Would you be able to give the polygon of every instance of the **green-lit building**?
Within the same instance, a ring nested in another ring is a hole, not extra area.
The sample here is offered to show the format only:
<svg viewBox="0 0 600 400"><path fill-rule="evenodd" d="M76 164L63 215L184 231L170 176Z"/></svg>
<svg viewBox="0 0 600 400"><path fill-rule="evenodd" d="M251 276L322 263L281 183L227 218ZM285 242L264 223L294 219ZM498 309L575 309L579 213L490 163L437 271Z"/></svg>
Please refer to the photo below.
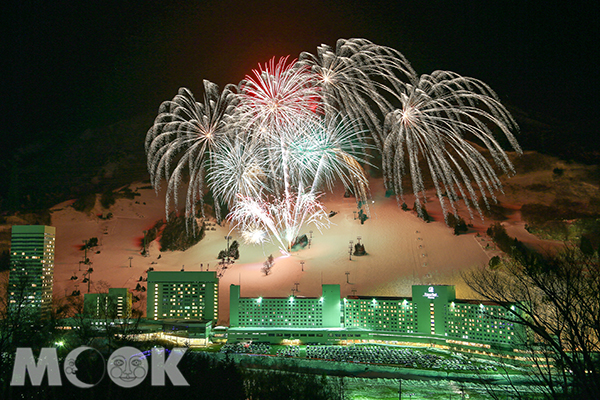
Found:
<svg viewBox="0 0 600 400"><path fill-rule="evenodd" d="M9 307L14 308L21 308L34 317L47 317L52 309L53 279L54 273L55 227L35 225L20 226L14 225L12 229L10 257L9 288L8 289Z"/></svg>
<svg viewBox="0 0 600 400"><path fill-rule="evenodd" d="M152 320L175 319L211 320L216 323L218 316L218 286L219 282L215 271L149 271L147 280L148 284L147 295L147 318Z"/></svg>
<svg viewBox="0 0 600 400"><path fill-rule="evenodd" d="M248 328L261 327L296 328L339 328L341 323L340 316L340 285L322 285L322 297L314 298L292 296L284 298L261 297L257 298L240 298L240 285L230 285L230 326L235 327L239 326Z"/></svg>
<svg viewBox="0 0 600 400"><path fill-rule="evenodd" d="M411 297L381 297L353 296L341 298L339 285L323 285L322 296L313 298L293 296L282 298L244 298L240 296L240 286L230 285L230 327L228 333L228 341L264 341L272 343L314 343L407 342L446 345L459 345L489 348L493 345L512 347L523 338L517 325L511 322L512 315L499 304L470 300L456 299L454 285L413 285Z"/></svg>
<svg viewBox="0 0 600 400"><path fill-rule="evenodd" d="M132 305L132 295L127 288L109 288L108 293L89 293L84 295L84 315L90 318L98 319L102 319L106 318L111 319L123 319L131 317Z"/></svg>

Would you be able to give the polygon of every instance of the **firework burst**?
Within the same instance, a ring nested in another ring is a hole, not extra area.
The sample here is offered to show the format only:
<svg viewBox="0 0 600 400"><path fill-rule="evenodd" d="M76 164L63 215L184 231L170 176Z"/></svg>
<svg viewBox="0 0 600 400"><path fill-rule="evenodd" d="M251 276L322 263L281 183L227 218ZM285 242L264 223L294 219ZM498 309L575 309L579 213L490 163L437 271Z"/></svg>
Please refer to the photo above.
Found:
<svg viewBox="0 0 600 400"><path fill-rule="evenodd" d="M240 107L238 111L238 125L255 140L260 140L271 135L279 135L279 131L289 125L294 124L299 120L313 117L315 113L319 112L319 95L314 80L314 75L304 68L294 68L295 60L288 63L288 57L283 57L276 63L274 58L257 70L253 70L254 76L247 76L239 85L239 95Z"/></svg>
<svg viewBox="0 0 600 400"><path fill-rule="evenodd" d="M241 141L240 136L230 141L223 141L224 148L216 153L213 165L208 174L208 181L217 199L228 203L232 212L229 217L233 224L239 227L245 240L249 242L261 242L266 240L266 234L258 235L260 231L270 234L284 251L288 251L300 228L305 224L314 224L319 230L326 225L323 221L324 211L317 199L324 190L333 188L334 182L339 181L348 189L353 191L359 200L366 202L368 191L368 180L360 163L366 163L364 149L369 147L361 143L357 125L340 117L338 121L319 119L312 119L296 122L278 130L279 135L271 135L264 145L258 147L254 141ZM286 188L281 194L276 194L279 186Z"/></svg>
<svg viewBox="0 0 600 400"><path fill-rule="evenodd" d="M364 133L368 131L381 151L382 117L394 109L393 105L388 101L388 92L394 92L403 87L404 81L412 79L416 74L402 54L388 47L376 45L366 39L352 39L348 40L340 39L337 43L335 50L326 45L319 46L316 55L306 52L302 53L299 58L298 66L303 69L308 68L315 76L315 83L319 87L325 110L346 115L351 119L359 122L364 129Z"/></svg>
<svg viewBox="0 0 600 400"><path fill-rule="evenodd" d="M211 189L216 202L227 204L229 208L233 207L238 195L259 198L265 193L271 193L268 183L272 180L269 176L268 158L264 146L260 146L251 141L245 141L242 136L231 135L223 138L220 142L212 158L212 163L207 175L207 182Z"/></svg>
<svg viewBox="0 0 600 400"><path fill-rule="evenodd" d="M433 182L445 216L449 212L448 207L456 214L455 202L462 197L470 213L473 206L480 212L474 184L484 199L489 197L495 200L494 193L502 190L501 184L491 163L464 136L469 135L471 139L478 141L486 147L495 163L506 173L515 173L512 164L496 139L492 127L501 132L517 152L522 152L510 129L518 130L516 123L491 89L481 81L445 71L437 71L430 75L424 75L413 85L407 84L398 97L402 107L386 115L383 154L384 173L388 182L399 195L403 194L402 179L406 174L410 174L417 207L420 213L421 202L425 199L425 187L421 164L425 165Z"/></svg>
<svg viewBox="0 0 600 400"><path fill-rule="evenodd" d="M186 197L186 216L192 217L196 214L195 206L198 201L202 202L202 194L205 188L205 170L211 163L216 149L232 127L230 123L237 101L230 85L220 92L216 84L204 80L205 97L203 103L197 103L189 89L182 88L174 99L161 104L158 115L146 137L146 149L148 164L152 185L159 191L163 177L167 181L166 214L169 214L171 198L178 205L178 190L186 169L190 178Z"/></svg>
<svg viewBox="0 0 600 400"><path fill-rule="evenodd" d="M283 198L272 197L267 201L247 196L240 196L229 216L234 225L241 233L243 238L250 243L261 243L265 241L268 234L278 245L283 253L288 254L300 232L302 226L310 224L321 230L330 226L327 214L323 206L314 194L302 192L297 194L291 193Z"/></svg>

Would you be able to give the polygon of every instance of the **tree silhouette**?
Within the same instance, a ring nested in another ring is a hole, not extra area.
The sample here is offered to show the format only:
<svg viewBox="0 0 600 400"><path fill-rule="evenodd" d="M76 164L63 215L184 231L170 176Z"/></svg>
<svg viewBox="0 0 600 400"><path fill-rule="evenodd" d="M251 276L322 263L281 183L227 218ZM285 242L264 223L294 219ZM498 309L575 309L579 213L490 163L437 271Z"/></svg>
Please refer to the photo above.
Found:
<svg viewBox="0 0 600 400"><path fill-rule="evenodd" d="M505 262L495 269L485 267L462 274L470 288L486 299L500 304L528 333L527 337L522 338L523 350L533 364L533 376L546 390L545 395L549 398L575 398L598 399L600 395L600 303L600 261L596 255L587 255L575 247L566 247L562 253L544 258L518 256Z"/></svg>

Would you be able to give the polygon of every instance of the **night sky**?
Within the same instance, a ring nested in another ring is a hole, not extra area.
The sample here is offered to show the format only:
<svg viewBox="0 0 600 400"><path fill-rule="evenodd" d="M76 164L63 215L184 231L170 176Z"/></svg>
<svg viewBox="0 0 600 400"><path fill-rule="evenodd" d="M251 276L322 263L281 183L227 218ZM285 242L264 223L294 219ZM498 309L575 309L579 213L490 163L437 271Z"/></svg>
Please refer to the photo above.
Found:
<svg viewBox="0 0 600 400"><path fill-rule="evenodd" d="M576 124L593 121L597 106L597 65L593 62L598 54L598 2L556 1L391 1L217 1L39 1L17 0L2 11L1 84L3 157L16 148L42 137L78 135L87 128L103 126L143 113L156 112L160 103L173 97L181 86L189 87L200 100L202 80L206 79L220 84L237 83L256 66L274 56L290 55L296 58L301 51L315 52L319 43L334 45L338 38L363 37L375 43L392 47L405 54L420 74L443 69L478 78L489 84L504 101L528 112L538 113ZM591 131L581 131L581 138L592 138Z"/></svg>

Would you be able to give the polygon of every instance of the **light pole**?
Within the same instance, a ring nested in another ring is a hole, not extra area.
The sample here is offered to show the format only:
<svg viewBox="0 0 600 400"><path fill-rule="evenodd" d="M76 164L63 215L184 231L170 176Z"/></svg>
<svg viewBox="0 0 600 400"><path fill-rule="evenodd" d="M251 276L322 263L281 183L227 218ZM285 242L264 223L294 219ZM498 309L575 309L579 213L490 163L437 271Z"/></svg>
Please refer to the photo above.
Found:
<svg viewBox="0 0 600 400"><path fill-rule="evenodd" d="M228 264L230 260L229 247L229 242L231 238L232 237L228 235L224 237L227 241L227 250L226 248L227 256L227 262Z"/></svg>
<svg viewBox="0 0 600 400"><path fill-rule="evenodd" d="M351 255L352 257L353 241L350 241L349 244L349 258L350 262L352 260Z"/></svg>
<svg viewBox="0 0 600 400"><path fill-rule="evenodd" d="M304 272L304 267L305 261L300 261L300 263L302 268L302 272Z"/></svg>
<svg viewBox="0 0 600 400"><path fill-rule="evenodd" d="M127 259L129 259L129 265L130 269L132 266L131 262L132 262L133 257L131 256Z"/></svg>
<svg viewBox="0 0 600 400"><path fill-rule="evenodd" d="M349 280L349 276L350 272L345 272L347 279L347 283L349 284L350 283Z"/></svg>
<svg viewBox="0 0 600 400"><path fill-rule="evenodd" d="M402 379L399 379L399 400L401 400L402 396Z"/></svg>
<svg viewBox="0 0 600 400"><path fill-rule="evenodd" d="M357 236L357 242L360 246L360 240L363 238L361 236Z"/></svg>
<svg viewBox="0 0 600 400"><path fill-rule="evenodd" d="M147 230L143 230L144 237L143 238L143 254L145 257L149 256L149 255L146 248L147 232L148 232Z"/></svg>
<svg viewBox="0 0 600 400"><path fill-rule="evenodd" d="M94 270L90 267L87 272L88 272L88 293L90 293L91 277L91 275L93 271Z"/></svg>
<svg viewBox="0 0 600 400"><path fill-rule="evenodd" d="M87 240L83 240L84 246L83 245L84 253L84 258L83 263L86 264L87 264L87 248L88 248L87 244Z"/></svg>

